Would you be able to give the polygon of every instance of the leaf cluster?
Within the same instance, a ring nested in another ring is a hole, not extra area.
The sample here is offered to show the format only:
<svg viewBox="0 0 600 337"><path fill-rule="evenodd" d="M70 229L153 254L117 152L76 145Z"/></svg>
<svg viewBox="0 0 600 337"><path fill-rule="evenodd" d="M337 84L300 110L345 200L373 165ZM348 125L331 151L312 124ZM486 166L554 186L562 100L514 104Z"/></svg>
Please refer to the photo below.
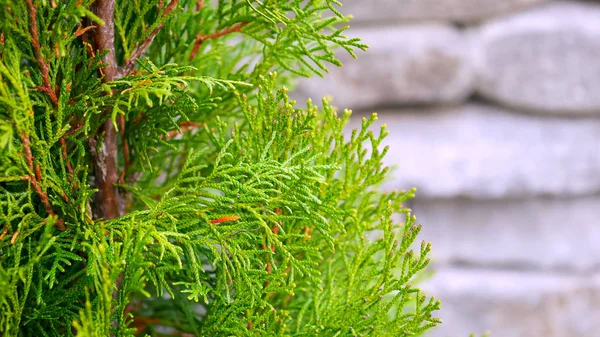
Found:
<svg viewBox="0 0 600 337"><path fill-rule="evenodd" d="M351 111L339 112L324 99L320 107L309 101L299 109L282 84L295 76L322 75L329 64L340 65L333 52L335 45L351 53L365 47L358 39L345 37L340 26L350 20L336 9L342 4L332 0L196 1L118 1L115 14L115 48L119 69L127 72L114 81L103 81L106 51L95 50L89 33L104 23L92 12L93 1L63 0L13 2L0 0L4 10L0 14L0 259L0 335L5 336L247 336L415 336L440 322L432 314L440 302L426 297L411 284L428 263L429 243L413 249L420 228L403 204L414 195L414 190L385 192L379 186L389 172L382 161L387 149L380 146L388 131L370 132L375 116L363 120L361 127L348 136L344 131ZM125 215L112 219L98 218L94 177L103 173L89 163L103 154L103 125L107 120L118 129L119 190L125 197ZM144 48L144 57L133 59Z"/></svg>

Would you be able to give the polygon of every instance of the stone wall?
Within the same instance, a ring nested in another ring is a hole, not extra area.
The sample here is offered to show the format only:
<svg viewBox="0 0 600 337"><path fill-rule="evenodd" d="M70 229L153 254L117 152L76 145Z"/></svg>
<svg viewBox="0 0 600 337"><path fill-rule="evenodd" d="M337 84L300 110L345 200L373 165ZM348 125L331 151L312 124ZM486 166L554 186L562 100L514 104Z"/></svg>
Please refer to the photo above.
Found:
<svg viewBox="0 0 600 337"><path fill-rule="evenodd" d="M443 308L439 315L445 322L432 336L467 336L471 332L492 331L492 337L587 337L600 335L600 2L584 1L514 0L351 0L344 2L343 11L356 17L349 35L361 36L372 48L355 60L341 53L344 68L333 70L326 78L301 81L295 98L333 96L335 105L353 109L358 117L375 111L379 113L379 122L390 128L388 164L396 166L395 176L385 188L418 187L417 199L410 205L424 227L421 237L433 243L436 275L422 286L442 299Z"/></svg>

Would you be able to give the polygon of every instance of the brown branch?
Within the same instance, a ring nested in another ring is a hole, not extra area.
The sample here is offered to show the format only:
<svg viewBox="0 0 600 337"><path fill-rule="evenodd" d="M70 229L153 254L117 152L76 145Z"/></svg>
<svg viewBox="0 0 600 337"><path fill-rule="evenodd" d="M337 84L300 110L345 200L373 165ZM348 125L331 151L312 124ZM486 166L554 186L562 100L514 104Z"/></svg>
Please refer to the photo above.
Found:
<svg viewBox="0 0 600 337"><path fill-rule="evenodd" d="M34 164L33 163L34 159L31 152L29 136L22 132L21 136L23 145L25 152L24 156L27 162L27 164L31 172L27 175L23 176L21 179L25 181L28 181L35 192L39 197L46 211L50 215L56 215L51 206L46 192L44 192L38 182L41 182L41 175L39 165L35 165L35 174L37 177L37 181L33 171ZM59 230L64 231L66 228L62 219L58 219L56 225Z"/></svg>
<svg viewBox="0 0 600 337"><path fill-rule="evenodd" d="M42 79L43 85L37 89L44 92L48 95L55 106L58 104L58 98L56 94L52 88L50 81L48 65L46 64L41 52L41 48L39 40L36 17L37 17L37 8L33 5L32 0L25 0L27 4L29 10L30 28L30 32L32 36L32 42L33 47L36 57L38 63L42 74Z"/></svg>
<svg viewBox="0 0 600 337"><path fill-rule="evenodd" d="M99 128L99 134L104 134L102 144L96 144L99 140L97 136L90 144L90 147L100 146L94 157L95 167L95 180L98 191L96 196L97 212L98 216L105 219L112 219L120 216L120 204L123 203L116 185L118 177L117 158L118 151L117 136L117 132L111 120L109 119ZM97 16L104 22L103 26L98 27L92 31L97 50L102 51L108 51L103 58L103 62L108 64L104 68L104 76L103 81L108 82L119 78L118 70L114 45L115 36L114 25L115 0L96 0L92 9Z"/></svg>
<svg viewBox="0 0 600 337"><path fill-rule="evenodd" d="M210 223L213 224L217 224L225 222L229 222L236 221L240 219L240 216L232 215L228 216L224 216L216 219L210 220Z"/></svg>
<svg viewBox="0 0 600 337"><path fill-rule="evenodd" d="M8 221L5 225L5 229L4 230L0 236L0 240L2 240L7 234L9 229L9 225Z"/></svg>
<svg viewBox="0 0 600 337"><path fill-rule="evenodd" d="M196 12L197 12L201 11L204 7L204 2L206 1L202 0L197 0L196 5Z"/></svg>
<svg viewBox="0 0 600 337"><path fill-rule="evenodd" d="M199 49L203 42L207 40L214 39L236 32L240 32L242 28L248 24L248 22L242 22L235 25L221 30L208 35L203 35L201 31L196 35L194 45L188 61L192 61L196 56Z"/></svg>
<svg viewBox="0 0 600 337"><path fill-rule="evenodd" d="M71 136L78 132L84 125L85 124L79 123L75 123L75 125L72 124L73 129L65 133L63 137L66 137Z"/></svg>
<svg viewBox="0 0 600 337"><path fill-rule="evenodd" d="M165 23L162 23L157 26L139 46L133 51L123 67L118 71L121 77L128 75L133 69L135 65L136 60L142 57L146 51L149 47L153 40L163 27ZM163 18L169 15L176 7L179 1L180 0L172 0L166 7L162 14ZM159 4L159 10L163 7Z"/></svg>
<svg viewBox="0 0 600 337"><path fill-rule="evenodd" d="M74 34L74 38L75 36L76 38L82 35L86 32L92 29L97 28L97 26L93 25L82 28L82 26L78 27Z"/></svg>
<svg viewBox="0 0 600 337"><path fill-rule="evenodd" d="M117 78L117 65L114 47L115 32L114 29L114 22L115 0L95 0L93 8L96 15L105 22L104 24L93 31L93 38L96 45L96 49L100 51L108 51L102 61L108 65L104 67L105 73L105 82L111 81Z"/></svg>
<svg viewBox="0 0 600 337"><path fill-rule="evenodd" d="M41 180L41 173L39 164L36 164L35 169L37 170L35 170L37 182L41 182L42 178Z"/></svg>
<svg viewBox="0 0 600 337"><path fill-rule="evenodd" d="M18 229L13 235L11 239L10 243L13 244L15 243L18 236L19 236L20 232Z"/></svg>
<svg viewBox="0 0 600 337"><path fill-rule="evenodd" d="M71 166L70 162L71 161L66 159L68 158L67 155L67 151L66 142L63 136L60 139L60 143L62 150L62 154L63 160L67 160L66 165L68 171L71 176L74 172Z"/></svg>
<svg viewBox="0 0 600 337"><path fill-rule="evenodd" d="M204 123L190 122L182 122L179 125L180 133L179 130L175 130L169 131L165 137L163 139L167 140L173 138L177 135L189 131L196 129L205 125Z"/></svg>
<svg viewBox="0 0 600 337"><path fill-rule="evenodd" d="M29 168L32 173L34 171L33 162L33 158L30 146L30 141L29 136L24 133L26 132L22 132L21 136L23 144L25 151L25 158L27 162Z"/></svg>

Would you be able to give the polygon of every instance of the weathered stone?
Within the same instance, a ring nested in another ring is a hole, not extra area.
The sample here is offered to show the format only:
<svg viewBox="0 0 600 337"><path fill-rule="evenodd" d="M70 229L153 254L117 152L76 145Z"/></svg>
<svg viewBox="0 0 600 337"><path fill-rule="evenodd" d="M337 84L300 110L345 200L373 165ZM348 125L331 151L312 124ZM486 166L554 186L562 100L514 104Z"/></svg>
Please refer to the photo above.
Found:
<svg viewBox="0 0 600 337"><path fill-rule="evenodd" d="M509 17L501 18L488 23L475 33L477 44L476 66L478 70L478 90L482 95L506 105L527 110L550 113L600 113L600 63L598 59L600 52L600 3L560 2Z"/></svg>
<svg viewBox="0 0 600 337"><path fill-rule="evenodd" d="M434 337L451 337L467 336L472 332L480 332L491 330L492 336L513 337L529 337L533 336L554 337L582 337L597 336L600 328L600 275L570 276L555 274L507 271L472 270L465 269L440 269L422 288L442 301L442 309L437 315L444 323L430 334Z"/></svg>
<svg viewBox="0 0 600 337"><path fill-rule="evenodd" d="M468 43L459 31L449 26L441 25L423 25L400 28L355 29L351 34L362 38L370 47L367 53L359 53L357 60L344 53L339 55L345 66L333 69L325 78L314 78L302 81L294 97L301 101L308 97L318 100L325 95L332 95L337 106L354 109L366 107L396 104L445 103L460 102L472 92L474 77L467 59Z"/></svg>
<svg viewBox="0 0 600 337"><path fill-rule="evenodd" d="M372 0L368 1L360 0L343 1L342 12L354 15L356 22L375 21L416 21L439 20L451 21L461 23L469 23L478 22L487 18L520 10L536 4L547 2L548 0L437 0Z"/></svg>
<svg viewBox="0 0 600 337"><path fill-rule="evenodd" d="M585 272L600 270L600 228L597 223L600 218L600 196L569 199L487 200L452 199L448 200L428 200L417 198L410 205L423 229L420 237L424 240L431 241L433 245L432 260L437 265L457 264L484 267L543 270L548 271Z"/></svg>
<svg viewBox="0 0 600 337"><path fill-rule="evenodd" d="M380 124L386 124L391 133L385 141L391 147L385 159L387 165L399 167L391 175L387 188L407 189L414 186L418 188L418 196L422 198L444 198L460 196L479 198L523 198L536 195L565 196L587 195L600 192L600 119L588 118L568 119L556 117L539 118L538 116L517 114L483 105L471 104L462 107L427 110L410 110L390 111L379 114L379 119L373 129L378 130ZM358 127L361 115L355 115L349 128Z"/></svg>

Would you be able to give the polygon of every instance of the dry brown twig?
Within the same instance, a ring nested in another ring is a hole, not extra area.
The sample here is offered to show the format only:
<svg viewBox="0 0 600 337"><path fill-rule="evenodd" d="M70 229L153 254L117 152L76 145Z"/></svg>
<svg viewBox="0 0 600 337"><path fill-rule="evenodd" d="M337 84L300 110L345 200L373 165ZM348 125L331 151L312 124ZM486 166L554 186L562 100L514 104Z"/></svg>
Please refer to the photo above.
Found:
<svg viewBox="0 0 600 337"><path fill-rule="evenodd" d="M188 61L192 61L195 58L200 47L204 41L214 39L236 32L240 32L242 28L246 26L249 22L241 22L239 23L208 35L203 35L201 31L196 35L194 45Z"/></svg>
<svg viewBox="0 0 600 337"><path fill-rule="evenodd" d="M75 32L74 35L74 37L78 37L82 35L88 31L92 29L97 28L95 25L90 25L92 26L89 26L82 28L82 26L79 26Z"/></svg>
<svg viewBox="0 0 600 337"><path fill-rule="evenodd" d="M32 36L32 43L37 62L40 68L42 75L42 81L43 85L37 87L37 89L47 94L55 106L58 104L58 98L55 92L52 88L50 81L48 65L45 61L42 55L41 50L38 33L37 24L37 8L33 4L32 0L25 0L27 4L29 11L30 28L30 32Z"/></svg>

